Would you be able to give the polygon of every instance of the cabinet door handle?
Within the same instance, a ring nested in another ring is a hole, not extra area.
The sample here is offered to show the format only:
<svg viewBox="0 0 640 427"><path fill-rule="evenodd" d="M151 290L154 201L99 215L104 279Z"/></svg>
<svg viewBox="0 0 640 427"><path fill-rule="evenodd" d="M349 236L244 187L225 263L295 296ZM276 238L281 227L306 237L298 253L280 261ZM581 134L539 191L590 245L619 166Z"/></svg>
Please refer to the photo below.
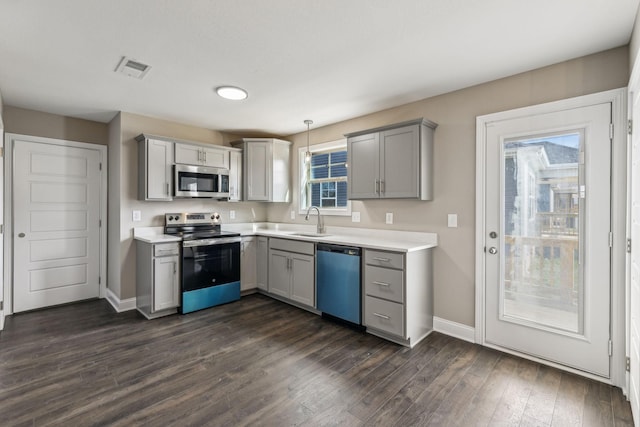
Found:
<svg viewBox="0 0 640 427"><path fill-rule="evenodd" d="M376 261L385 262L389 262L392 260L388 258L377 257L372 258Z"/></svg>
<svg viewBox="0 0 640 427"><path fill-rule="evenodd" d="M166 194L169 195L170 195L169 187L169 183L167 181L165 184L166 190Z"/></svg>
<svg viewBox="0 0 640 427"><path fill-rule="evenodd" d="M380 181L380 192L381 194L385 192L385 186L384 188L385 181L381 180Z"/></svg>
<svg viewBox="0 0 640 427"><path fill-rule="evenodd" d="M389 287L392 286L388 283L376 281L373 281L373 284L385 287Z"/></svg>
<svg viewBox="0 0 640 427"><path fill-rule="evenodd" d="M203 150L204 160L205 164L207 161L207 152Z"/></svg>
<svg viewBox="0 0 640 427"><path fill-rule="evenodd" d="M376 312L374 312L373 315L380 318L387 320L390 320L390 317Z"/></svg>
<svg viewBox="0 0 640 427"><path fill-rule="evenodd" d="M374 188L375 194L379 194L379 180L377 179L375 179L374 184Z"/></svg>
<svg viewBox="0 0 640 427"><path fill-rule="evenodd" d="M177 263L175 262L173 262L173 273L176 274L177 272Z"/></svg>

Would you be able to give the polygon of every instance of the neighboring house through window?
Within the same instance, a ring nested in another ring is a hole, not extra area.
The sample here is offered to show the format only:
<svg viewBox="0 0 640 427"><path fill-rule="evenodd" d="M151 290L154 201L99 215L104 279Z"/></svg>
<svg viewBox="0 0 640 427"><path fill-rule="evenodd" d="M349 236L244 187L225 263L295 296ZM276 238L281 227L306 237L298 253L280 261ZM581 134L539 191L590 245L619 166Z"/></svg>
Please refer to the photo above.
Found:
<svg viewBox="0 0 640 427"><path fill-rule="evenodd" d="M347 148L346 139L310 146L309 150L312 154L310 162L305 162L304 155L307 147L300 148L299 162L300 178L300 213L305 213L310 206L317 206L321 211L323 215L351 215L351 205L347 198Z"/></svg>

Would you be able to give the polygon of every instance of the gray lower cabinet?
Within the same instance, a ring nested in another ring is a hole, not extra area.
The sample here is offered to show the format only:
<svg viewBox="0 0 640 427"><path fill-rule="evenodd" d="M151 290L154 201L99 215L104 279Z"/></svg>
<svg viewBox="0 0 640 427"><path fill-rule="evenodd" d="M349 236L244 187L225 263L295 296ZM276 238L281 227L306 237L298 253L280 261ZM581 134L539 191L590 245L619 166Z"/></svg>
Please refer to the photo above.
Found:
<svg viewBox="0 0 640 427"><path fill-rule="evenodd" d="M256 249L256 274L257 288L264 291L268 291L268 278L269 251L268 242L269 238L262 236L258 236L256 240L257 240Z"/></svg>
<svg viewBox="0 0 640 427"><path fill-rule="evenodd" d="M348 173L347 190L349 199L406 198L410 199L431 200L433 196L433 135L437 124L422 119L389 126L347 134L348 150Z"/></svg>
<svg viewBox="0 0 640 427"><path fill-rule="evenodd" d="M257 239L252 236L244 236L241 241L241 291L251 290L257 288L257 263L256 259Z"/></svg>
<svg viewBox="0 0 640 427"><path fill-rule="evenodd" d="M289 299L310 307L315 307L315 243L274 238L269 238L268 292L274 295Z"/></svg>
<svg viewBox="0 0 640 427"><path fill-rule="evenodd" d="M432 254L430 249L404 253L364 249L364 323L368 332L412 347L429 334L433 328Z"/></svg>
<svg viewBox="0 0 640 427"><path fill-rule="evenodd" d="M147 318L151 319L175 313L180 303L179 298L179 282L180 248L179 243L175 242L154 244L136 240L137 277L136 284L136 309Z"/></svg>

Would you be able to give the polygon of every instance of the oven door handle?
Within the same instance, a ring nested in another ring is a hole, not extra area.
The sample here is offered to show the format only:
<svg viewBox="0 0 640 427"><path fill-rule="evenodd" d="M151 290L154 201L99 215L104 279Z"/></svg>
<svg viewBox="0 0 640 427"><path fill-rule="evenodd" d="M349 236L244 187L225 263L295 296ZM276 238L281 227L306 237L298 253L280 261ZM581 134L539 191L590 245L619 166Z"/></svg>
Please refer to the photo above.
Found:
<svg viewBox="0 0 640 427"><path fill-rule="evenodd" d="M241 243L241 237L237 237L216 238L212 239L200 239L185 241L183 241L183 247L211 246L216 245L232 243Z"/></svg>

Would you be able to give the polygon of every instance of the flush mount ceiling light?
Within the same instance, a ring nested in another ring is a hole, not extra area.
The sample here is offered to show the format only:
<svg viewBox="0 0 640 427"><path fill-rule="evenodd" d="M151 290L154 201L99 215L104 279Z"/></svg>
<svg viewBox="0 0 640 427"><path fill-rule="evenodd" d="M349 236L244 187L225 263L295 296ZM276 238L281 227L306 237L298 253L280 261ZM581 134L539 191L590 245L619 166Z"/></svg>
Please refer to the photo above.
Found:
<svg viewBox="0 0 640 427"><path fill-rule="evenodd" d="M238 87L230 86L220 86L215 89L217 94L221 97L226 99L233 100L242 100L248 98L248 93L243 89Z"/></svg>
<svg viewBox="0 0 640 427"><path fill-rule="evenodd" d="M309 163L311 159L312 155L311 155L309 143L310 135L310 125L313 124L313 121L309 119L305 120L304 121L304 122L307 126L307 150L306 150L304 159L305 163Z"/></svg>

